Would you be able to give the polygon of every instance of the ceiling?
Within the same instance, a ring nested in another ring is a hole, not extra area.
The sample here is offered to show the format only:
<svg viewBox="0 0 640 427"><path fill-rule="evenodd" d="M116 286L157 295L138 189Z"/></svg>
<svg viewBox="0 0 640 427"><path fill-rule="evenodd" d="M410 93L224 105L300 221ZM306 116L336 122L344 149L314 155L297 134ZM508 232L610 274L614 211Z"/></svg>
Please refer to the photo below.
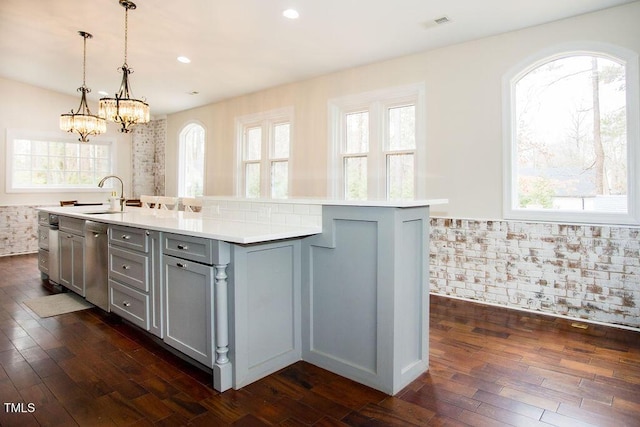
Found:
<svg viewBox="0 0 640 427"><path fill-rule="evenodd" d="M527 27L626 3L634 0L540 0L530 1L494 0L232 0L134 0L138 8L129 12L128 63L134 70L130 81L134 96L148 100L153 116L164 115L275 86L374 62ZM124 60L124 8L115 0L0 0L0 76L74 96L82 81L82 37L76 33L81 30L94 35L87 43L87 86L91 88L90 106L95 106L101 89L113 96L119 87L121 76L118 71ZM295 20L283 18L282 10L296 8L301 16ZM179 63L176 58L181 55L190 57L191 64ZM450 22L438 26L433 20L447 16Z"/></svg>

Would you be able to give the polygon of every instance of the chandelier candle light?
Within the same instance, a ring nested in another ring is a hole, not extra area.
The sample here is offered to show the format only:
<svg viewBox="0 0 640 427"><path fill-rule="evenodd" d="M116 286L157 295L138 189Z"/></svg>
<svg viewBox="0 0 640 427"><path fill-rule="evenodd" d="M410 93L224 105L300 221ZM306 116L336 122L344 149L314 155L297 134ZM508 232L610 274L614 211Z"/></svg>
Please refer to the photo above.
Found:
<svg viewBox="0 0 640 427"><path fill-rule="evenodd" d="M89 141L87 137L90 135L98 135L106 132L106 122L104 118L94 115L92 115L87 103L86 96L91 90L86 85L86 42L88 38L92 38L92 34L82 31L78 31L78 34L83 37L84 48L83 55L83 83L81 87L77 89L81 94L81 99L80 104L76 112L71 109L71 112L60 116L60 129L67 132L77 132L80 136L79 141L85 143Z"/></svg>
<svg viewBox="0 0 640 427"><path fill-rule="evenodd" d="M124 61L121 70L123 75L120 87L114 98L101 98L99 102L99 116L109 121L118 123L122 125L120 131L124 133L130 133L132 125L150 122L150 114L149 105L144 101L132 98L130 88L128 76L134 71L127 64L128 15L128 11L136 8L136 4L128 0L119 0L119 4L125 8L125 38Z"/></svg>

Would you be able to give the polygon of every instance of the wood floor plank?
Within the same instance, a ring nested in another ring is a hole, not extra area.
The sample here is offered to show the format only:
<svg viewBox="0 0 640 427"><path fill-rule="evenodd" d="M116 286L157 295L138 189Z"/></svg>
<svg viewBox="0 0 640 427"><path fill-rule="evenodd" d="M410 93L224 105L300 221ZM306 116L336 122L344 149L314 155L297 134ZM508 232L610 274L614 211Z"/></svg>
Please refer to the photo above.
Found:
<svg viewBox="0 0 640 427"><path fill-rule="evenodd" d="M15 401L36 404L36 413L23 415L0 411L0 425L161 427L166 426L312 426L316 427L361 426L539 426L640 426L640 332L589 324L586 330L573 328L571 320L517 311L436 296L430 296L430 370L392 397L301 361L243 388L219 393L213 390L211 374L175 356L157 339L117 317L95 308L42 319L25 306L23 300L60 291L41 282L37 267L37 254L0 258L0 274L12 280L0 284L0 396L15 396Z"/></svg>
<svg viewBox="0 0 640 427"><path fill-rule="evenodd" d="M601 426L612 426L621 427L625 426L634 427L640 425L640 418L614 410L611 406L585 399L585 403L581 407L577 407L570 405L561 404L557 412L558 414L572 418L583 422L592 423Z"/></svg>
<svg viewBox="0 0 640 427"><path fill-rule="evenodd" d="M485 403L517 413L533 419L540 419L540 417L544 411L544 409L534 405L506 396L494 394L479 390L474 397L477 401Z"/></svg>

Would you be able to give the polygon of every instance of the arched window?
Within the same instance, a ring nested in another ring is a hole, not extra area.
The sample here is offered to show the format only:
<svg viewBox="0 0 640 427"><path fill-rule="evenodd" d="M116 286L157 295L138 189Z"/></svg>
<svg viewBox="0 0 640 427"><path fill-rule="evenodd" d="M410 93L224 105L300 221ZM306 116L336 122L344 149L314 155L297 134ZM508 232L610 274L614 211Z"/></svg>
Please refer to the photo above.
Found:
<svg viewBox="0 0 640 427"><path fill-rule="evenodd" d="M508 98L506 102L505 163L505 218L608 223L638 223L638 175L638 57L632 53L611 48L593 50L579 49L548 55L537 61L532 61L508 79Z"/></svg>
<svg viewBox="0 0 640 427"><path fill-rule="evenodd" d="M205 128L199 124L192 123L185 126L182 130L179 135L178 188L178 196L183 197L196 197L204 195L205 159Z"/></svg>

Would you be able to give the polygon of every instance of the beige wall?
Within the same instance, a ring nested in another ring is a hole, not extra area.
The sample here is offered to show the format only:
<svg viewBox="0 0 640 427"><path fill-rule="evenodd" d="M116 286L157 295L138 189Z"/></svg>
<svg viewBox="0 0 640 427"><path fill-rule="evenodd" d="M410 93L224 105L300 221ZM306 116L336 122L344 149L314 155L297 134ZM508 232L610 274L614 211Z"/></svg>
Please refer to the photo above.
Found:
<svg viewBox="0 0 640 427"><path fill-rule="evenodd" d="M59 115L77 108L80 100L79 96L70 96L5 79L0 78L0 165L0 206L25 205L47 205L56 204L61 200L78 200L87 202L106 201L105 193L96 191L65 193L55 192L33 193L6 193L6 147L7 129L13 129L52 132L65 136L69 135L59 130ZM115 125L109 123L108 132L104 135L116 139L116 146L115 173L123 177L125 184L125 193L129 190L131 179L131 136L119 133ZM90 107L94 105L97 112L97 103L90 103Z"/></svg>
<svg viewBox="0 0 640 427"><path fill-rule="evenodd" d="M458 217L481 218L502 218L502 77L511 68L528 57L552 46L577 41L594 41L611 43L640 53L640 1L628 5L531 28L374 64L260 92L168 116L167 121L167 167L166 186L168 195L176 192L175 162L177 155L177 135L183 125L194 119L202 122L207 128L207 160L206 195L233 195L234 153L234 117L289 106L295 108L292 196L325 196L327 189L327 102L332 98L389 87L419 82L426 83L427 164L422 166L426 169L428 197L446 197L451 202L437 214Z"/></svg>

